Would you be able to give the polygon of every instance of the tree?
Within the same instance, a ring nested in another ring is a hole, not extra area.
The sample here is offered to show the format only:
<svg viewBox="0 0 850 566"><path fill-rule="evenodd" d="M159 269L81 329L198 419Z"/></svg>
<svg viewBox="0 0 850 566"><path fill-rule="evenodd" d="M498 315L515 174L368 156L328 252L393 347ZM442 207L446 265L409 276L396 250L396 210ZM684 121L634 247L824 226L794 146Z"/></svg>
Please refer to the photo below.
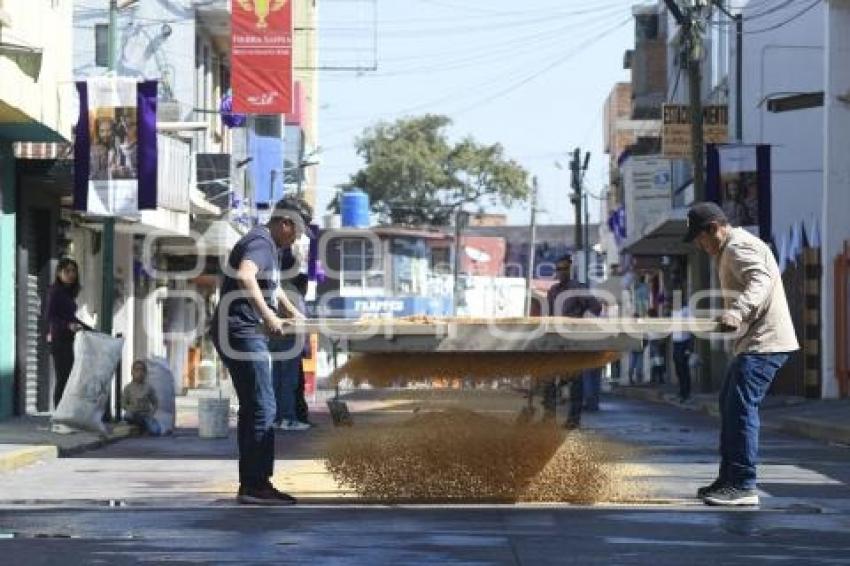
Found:
<svg viewBox="0 0 850 566"><path fill-rule="evenodd" d="M426 116L400 119L393 123L381 122L366 130L355 142L357 153L365 160L365 166L351 176L345 187L360 187L369 195L372 209L384 220L395 224L444 226L449 224L457 208L467 203L483 205L486 198L493 206L500 203L507 206L528 196L528 173L517 162L505 158L501 144L481 145L469 136L454 144L449 142L445 130L452 123L448 117L437 115ZM336 199L331 205L332 209L339 210Z"/></svg>

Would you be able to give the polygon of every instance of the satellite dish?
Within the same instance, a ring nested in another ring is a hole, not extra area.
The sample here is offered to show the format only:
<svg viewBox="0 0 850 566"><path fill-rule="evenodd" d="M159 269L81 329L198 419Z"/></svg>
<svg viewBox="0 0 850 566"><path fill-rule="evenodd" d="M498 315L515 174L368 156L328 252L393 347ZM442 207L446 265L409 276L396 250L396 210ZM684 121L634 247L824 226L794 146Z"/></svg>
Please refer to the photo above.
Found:
<svg viewBox="0 0 850 566"><path fill-rule="evenodd" d="M464 252L472 261L477 262L489 262L491 259L491 255L482 250L477 249L472 247L464 247Z"/></svg>

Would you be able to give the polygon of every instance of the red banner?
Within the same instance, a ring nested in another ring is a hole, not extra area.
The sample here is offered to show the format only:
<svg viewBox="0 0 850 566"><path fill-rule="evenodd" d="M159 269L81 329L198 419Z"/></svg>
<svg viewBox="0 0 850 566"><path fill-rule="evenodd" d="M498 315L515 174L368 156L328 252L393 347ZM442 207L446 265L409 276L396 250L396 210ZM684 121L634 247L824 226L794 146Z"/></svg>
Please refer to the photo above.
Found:
<svg viewBox="0 0 850 566"><path fill-rule="evenodd" d="M292 0L232 0L232 60L233 112L256 114L289 114L292 110Z"/></svg>

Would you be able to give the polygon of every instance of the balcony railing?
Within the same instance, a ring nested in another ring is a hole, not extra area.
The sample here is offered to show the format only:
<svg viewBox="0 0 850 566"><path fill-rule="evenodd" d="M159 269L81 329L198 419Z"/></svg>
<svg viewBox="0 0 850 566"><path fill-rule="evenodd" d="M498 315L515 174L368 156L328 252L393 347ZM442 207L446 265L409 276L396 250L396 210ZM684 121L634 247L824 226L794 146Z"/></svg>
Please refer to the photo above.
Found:
<svg viewBox="0 0 850 566"><path fill-rule="evenodd" d="M159 207L178 212L189 212L190 202L190 187L194 186L194 174L193 160L190 144L172 136L157 133L158 164L157 179L157 203Z"/></svg>

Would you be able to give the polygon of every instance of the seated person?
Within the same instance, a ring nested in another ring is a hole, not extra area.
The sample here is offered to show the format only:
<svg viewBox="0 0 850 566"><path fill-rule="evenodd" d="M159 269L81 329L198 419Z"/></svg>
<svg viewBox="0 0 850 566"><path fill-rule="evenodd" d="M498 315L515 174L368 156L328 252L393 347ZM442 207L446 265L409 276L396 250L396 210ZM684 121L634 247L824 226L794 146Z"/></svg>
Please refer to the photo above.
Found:
<svg viewBox="0 0 850 566"><path fill-rule="evenodd" d="M161 432L161 427L153 416L158 406L158 400L154 389L147 381L147 367L144 361L138 360L133 363L132 370L132 381L124 388L122 396L122 406L125 411L125 420L129 423L140 427L142 431L158 437Z"/></svg>

